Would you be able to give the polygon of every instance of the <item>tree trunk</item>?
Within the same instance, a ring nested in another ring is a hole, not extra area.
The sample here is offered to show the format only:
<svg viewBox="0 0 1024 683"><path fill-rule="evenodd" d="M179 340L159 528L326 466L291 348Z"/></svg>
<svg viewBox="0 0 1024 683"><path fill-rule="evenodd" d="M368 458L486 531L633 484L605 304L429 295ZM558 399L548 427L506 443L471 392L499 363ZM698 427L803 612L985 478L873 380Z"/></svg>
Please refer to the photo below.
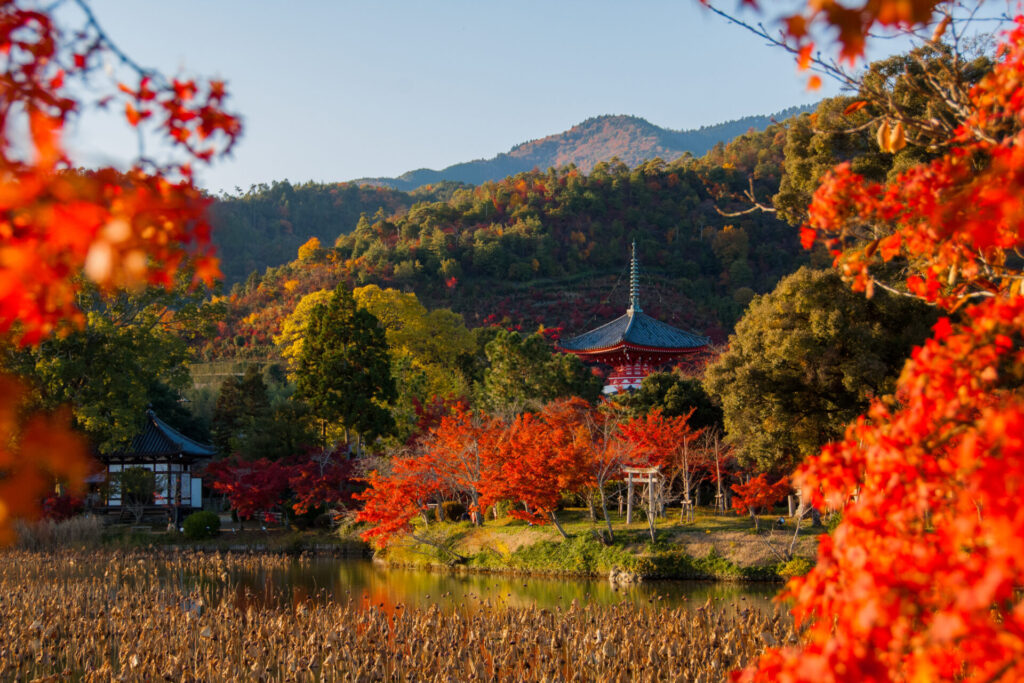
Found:
<svg viewBox="0 0 1024 683"><path fill-rule="evenodd" d="M556 528L564 539L568 539L568 536L560 524L554 511L550 511L550 518Z"/></svg>
<svg viewBox="0 0 1024 683"><path fill-rule="evenodd" d="M611 543L614 541L614 537L609 513L608 513L606 497L603 486L599 489L600 493L600 500L608 534L608 542Z"/></svg>
<svg viewBox="0 0 1024 683"><path fill-rule="evenodd" d="M648 516L650 535L652 543L655 541L655 532L656 504L654 490L654 484L653 477L650 477L648 484Z"/></svg>
<svg viewBox="0 0 1024 683"><path fill-rule="evenodd" d="M587 502L590 520L592 522L596 522L596 512L593 497L592 495L587 495ZM603 497L603 491L602 494Z"/></svg>
<svg viewBox="0 0 1024 683"><path fill-rule="evenodd" d="M633 476L629 474L627 493L626 524L628 525L632 523L633 502L634 484L632 477Z"/></svg>

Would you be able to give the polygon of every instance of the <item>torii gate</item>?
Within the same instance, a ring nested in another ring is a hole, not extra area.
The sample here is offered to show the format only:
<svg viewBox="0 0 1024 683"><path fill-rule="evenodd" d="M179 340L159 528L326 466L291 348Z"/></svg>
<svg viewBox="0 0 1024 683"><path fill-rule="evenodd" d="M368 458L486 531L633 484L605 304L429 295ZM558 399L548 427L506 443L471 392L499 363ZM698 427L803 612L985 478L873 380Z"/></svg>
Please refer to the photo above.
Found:
<svg viewBox="0 0 1024 683"><path fill-rule="evenodd" d="M662 487L664 479L660 471L660 466L644 468L634 467L623 467L622 471L627 477L627 512L626 523L630 524L632 520L634 483L646 484L648 491L648 510L651 515L656 515L656 501L662 501ZM656 497L655 493L655 485L658 489Z"/></svg>

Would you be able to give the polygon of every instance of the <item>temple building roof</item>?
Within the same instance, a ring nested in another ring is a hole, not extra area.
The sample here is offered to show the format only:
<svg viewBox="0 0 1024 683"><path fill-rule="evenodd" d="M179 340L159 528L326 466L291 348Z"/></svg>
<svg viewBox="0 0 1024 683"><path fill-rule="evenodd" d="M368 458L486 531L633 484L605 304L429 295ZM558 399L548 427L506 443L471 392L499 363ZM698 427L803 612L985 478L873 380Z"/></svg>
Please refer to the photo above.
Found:
<svg viewBox="0 0 1024 683"><path fill-rule="evenodd" d="M559 346L562 350L577 353L595 352L625 345L641 347L650 350L681 351L703 347L711 343L709 338L684 331L662 322L643 313L639 301L639 271L636 255L636 246L634 241L632 248L630 275L630 306L624 315L591 331L560 342Z"/></svg>
<svg viewBox="0 0 1024 683"><path fill-rule="evenodd" d="M143 430L133 438L131 444L125 451L115 454L120 457L129 456L153 457L179 455L195 458L204 458L213 456L217 453L216 449L211 445L198 442L182 434L158 418L152 410L146 410L146 424Z"/></svg>
<svg viewBox="0 0 1024 683"><path fill-rule="evenodd" d="M610 348L625 344L657 349L693 349L705 346L711 342L709 338L683 331L631 308L626 314L593 330L559 343L560 347L567 351L585 352Z"/></svg>

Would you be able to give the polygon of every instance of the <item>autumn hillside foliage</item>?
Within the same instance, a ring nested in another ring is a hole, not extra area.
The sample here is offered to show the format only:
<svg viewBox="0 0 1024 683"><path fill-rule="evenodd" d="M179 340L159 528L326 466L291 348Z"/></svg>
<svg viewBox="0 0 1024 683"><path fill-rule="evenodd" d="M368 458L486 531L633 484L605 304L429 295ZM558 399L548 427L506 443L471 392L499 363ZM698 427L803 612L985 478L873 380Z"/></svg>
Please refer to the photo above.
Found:
<svg viewBox="0 0 1024 683"><path fill-rule="evenodd" d="M414 293L428 309L448 308L462 315L470 328L495 324L533 332L539 325L574 332L621 314L628 298L623 279L631 240L636 239L642 268L645 311L675 325L723 339L752 296L772 289L779 279L807 261L792 230L769 213L727 218L717 211L721 196L746 190L751 176L760 195L769 197L777 191L786 135L784 124L774 124L764 131L747 133L697 159L685 157L670 163L656 158L632 168L616 160L598 163L588 174L570 166L525 172L475 187L458 187L442 200L423 197L410 207L365 214L350 233L318 238L322 248L316 255L254 273L230 289L227 318L198 350L204 358L264 358L275 353L270 341L281 332L282 322L305 295L346 282L351 288L370 284ZM315 188L298 188L290 195L288 212L314 212ZM239 200L232 212L244 217L247 203L257 203L259 194ZM330 188L341 197L354 193L352 189ZM270 194L288 194L274 187Z"/></svg>
<svg viewBox="0 0 1024 683"><path fill-rule="evenodd" d="M891 397L875 400L868 412L849 427L843 440L828 446L798 469L794 481L821 506L842 507L842 524L820 544L817 567L805 577L793 580L787 589L798 624L807 629L800 644L771 651L738 678L745 681L906 681L931 680L1010 681L1024 679L1024 563L1020 551L1024 530L1024 317L1019 250L1024 244L1024 102L1019 84L1024 76L1024 17L1019 17L999 49L995 69L971 90L970 107L946 153L933 161L910 168L888 184L868 182L844 164L827 177L815 195L804 231L805 240L823 239L834 251L837 266L856 288L871 293L878 272L888 264L903 264L908 272L904 292L926 299L951 313L934 327L934 336L912 354ZM873 239L848 241L870 229ZM927 3L907 3L929 11Z"/></svg>

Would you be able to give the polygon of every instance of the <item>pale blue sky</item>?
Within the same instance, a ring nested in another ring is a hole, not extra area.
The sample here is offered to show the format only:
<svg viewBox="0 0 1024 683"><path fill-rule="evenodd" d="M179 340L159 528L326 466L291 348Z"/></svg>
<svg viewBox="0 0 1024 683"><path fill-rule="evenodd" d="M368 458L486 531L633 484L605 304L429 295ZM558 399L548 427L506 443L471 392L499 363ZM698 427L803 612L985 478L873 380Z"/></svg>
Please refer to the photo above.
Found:
<svg viewBox="0 0 1024 683"><path fill-rule="evenodd" d="M366 176L393 175L421 167L440 168L457 162L495 155L522 141L560 132L593 115L634 114L664 127L687 129L753 114L765 114L836 93L832 85L808 94L790 56L702 9L695 0L581 0L494 2L483 0L273 2L269 0L93 0L94 10L110 36L139 62L165 71L221 77L228 80L232 107L244 115L245 135L233 157L204 172L200 181L213 192L276 179L338 181ZM78 147L104 151L81 156L84 164L125 157L132 138L117 126L89 118L81 124Z"/></svg>

